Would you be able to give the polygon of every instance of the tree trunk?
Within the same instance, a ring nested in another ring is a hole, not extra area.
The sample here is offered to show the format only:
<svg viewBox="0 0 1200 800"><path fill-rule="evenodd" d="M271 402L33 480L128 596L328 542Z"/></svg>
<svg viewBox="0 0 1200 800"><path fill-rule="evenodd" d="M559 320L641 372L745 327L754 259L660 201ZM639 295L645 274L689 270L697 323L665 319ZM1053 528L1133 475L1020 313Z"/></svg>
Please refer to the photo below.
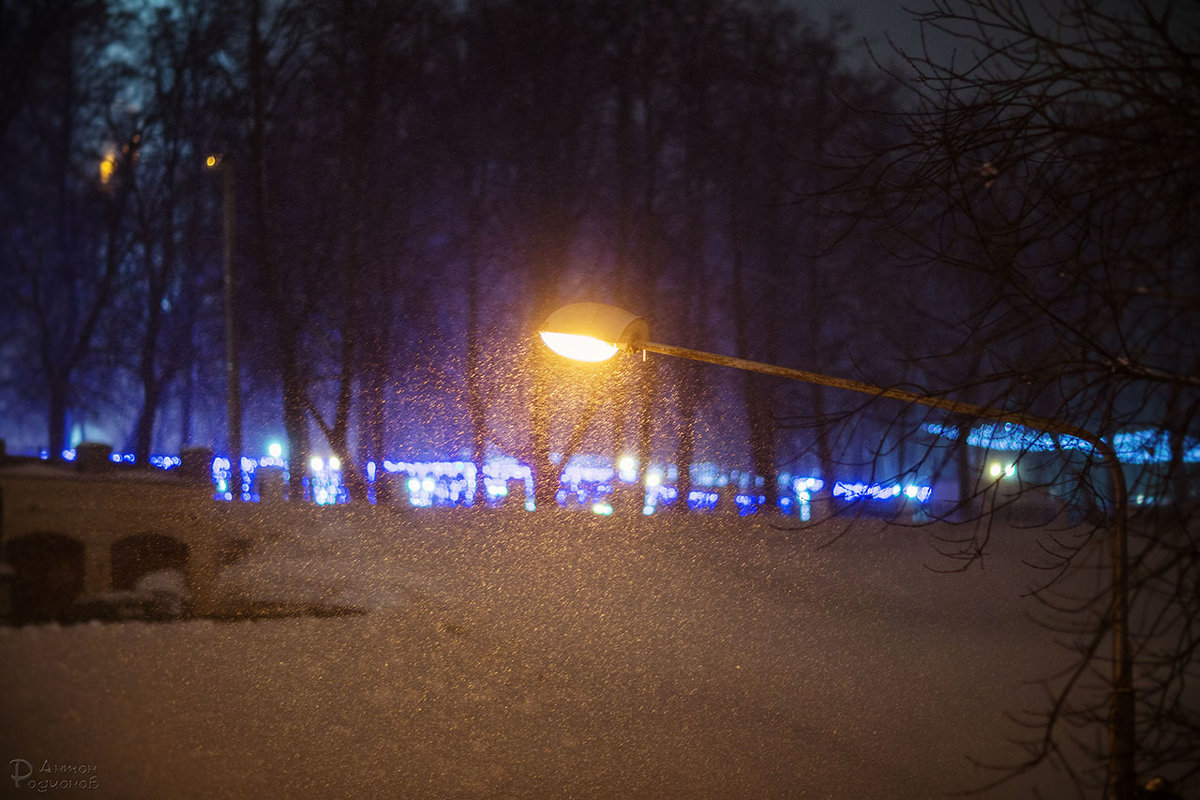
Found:
<svg viewBox="0 0 1200 800"><path fill-rule="evenodd" d="M68 393L68 380L55 375L51 378L49 390L48 407L48 418L49 460L54 461L61 461L63 457L62 453L65 448L66 439Z"/></svg>
<svg viewBox="0 0 1200 800"><path fill-rule="evenodd" d="M146 331L142 342L139 375L142 391L142 407L135 427L134 456L136 462L143 465L148 463L151 452L154 425L161 397L161 383L157 374L156 355L162 317L161 310L162 292L152 292L147 304L148 317ZM157 282L152 279L148 282L152 286Z"/></svg>
<svg viewBox="0 0 1200 800"><path fill-rule="evenodd" d="M161 390L159 382L152 379L148 381L143 378L143 405L135 426L135 432L134 455L136 463L144 465L149 463L149 458L151 454L151 445L156 414L160 402Z"/></svg>
<svg viewBox="0 0 1200 800"><path fill-rule="evenodd" d="M531 450L530 466L533 473L534 487L534 500L538 510L548 510L554 506L559 483L559 471L550 458L550 425L548 371L546 348L535 348L531 356L534 365L532 390L533 394L530 412L531 430Z"/></svg>
<svg viewBox="0 0 1200 800"><path fill-rule="evenodd" d="M698 412L703 379L700 372L700 365L689 362L679 362L679 393L680 423L675 458L678 473L676 481L677 498L673 508L676 513L687 513L690 509L688 502L692 487L692 482L690 468L695 459L696 445L696 434L695 419Z"/></svg>
<svg viewBox="0 0 1200 800"><path fill-rule="evenodd" d="M770 399L769 378L748 373L743 374L743 390L747 411L750 432L752 460L756 477L762 480L763 509L772 511L778 508L778 475L776 465L775 440L775 428ZM757 499L759 492L758 487L751 485L751 496Z"/></svg>
<svg viewBox="0 0 1200 800"><path fill-rule="evenodd" d="M482 347L480 325L480 307L481 299L479 237L482 223L477 213L471 216L468 229L466 291L467 295L466 354L465 372L467 409L471 427L471 457L475 470L475 488L470 501L472 505L481 506L486 502L486 490L484 479L487 437L487 411L481 383L482 371ZM479 203L478 198L472 197L470 202Z"/></svg>

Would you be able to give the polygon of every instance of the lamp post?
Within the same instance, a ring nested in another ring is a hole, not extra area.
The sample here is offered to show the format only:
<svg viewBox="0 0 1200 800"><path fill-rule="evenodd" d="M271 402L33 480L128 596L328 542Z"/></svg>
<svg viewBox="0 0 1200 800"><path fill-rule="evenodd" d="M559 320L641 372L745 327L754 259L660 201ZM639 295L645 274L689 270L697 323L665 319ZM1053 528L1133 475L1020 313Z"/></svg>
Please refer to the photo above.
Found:
<svg viewBox="0 0 1200 800"><path fill-rule="evenodd" d="M1112 508L1110 530L1112 656L1113 660L1108 725L1109 743L1108 796L1117 800L1132 800L1136 789L1135 762L1135 699L1132 681L1132 662L1128 626L1128 548L1126 522L1127 488L1123 470L1111 444L1083 428L1019 412L1011 412L951 399L937 393L924 394L733 357L649 341L649 325L643 318L615 306L587 302L563 306L548 317L539 332L546 345L561 355L578 360L600 362L620 353L650 352L719 365L926 406L952 413L1009 422L1051 433L1072 436L1091 445L1103 459L1112 481Z"/></svg>
<svg viewBox="0 0 1200 800"><path fill-rule="evenodd" d="M235 502L241 500L242 488L241 455L243 450L242 433L242 418L240 384L240 368L236 338L234 280L233 264L236 229L236 194L234 169L232 160L220 155L208 155L205 165L210 169L220 169L222 178L223 216L223 309L224 321L227 421L230 456L229 480L232 498Z"/></svg>

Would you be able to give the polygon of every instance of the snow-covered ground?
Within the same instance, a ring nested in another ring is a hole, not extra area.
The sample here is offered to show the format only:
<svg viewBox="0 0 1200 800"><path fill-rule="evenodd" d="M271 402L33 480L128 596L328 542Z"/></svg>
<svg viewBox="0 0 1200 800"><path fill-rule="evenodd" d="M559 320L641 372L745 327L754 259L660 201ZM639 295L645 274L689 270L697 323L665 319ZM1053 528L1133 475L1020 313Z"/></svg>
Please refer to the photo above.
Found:
<svg viewBox="0 0 1200 800"><path fill-rule="evenodd" d="M1036 683L1065 658L1050 634L1027 619L1032 601L1022 595L1035 576L1018 562L1034 534L1008 530L985 569L942 575L928 568L949 566L930 546L931 533L863 521L829 544L845 521L798 534L757 521L710 517L632 521L584 514L424 511L358 517L319 515L311 527L265 545L226 570L221 581L225 597L361 607L364 615L216 621L97 623L0 629L0 753L8 773L32 765L31 781L95 776L93 796L130 798L465 797L670 797L931 798L986 783L997 775L974 767L971 758L1001 763L1021 755L1009 739L1022 734L1005 715L1045 704ZM1031 778L988 791L988 798L1032 797ZM1037 785L1047 797L1068 797L1061 776L1040 774ZM87 773L42 771L63 765ZM7 776L0 794L17 791Z"/></svg>

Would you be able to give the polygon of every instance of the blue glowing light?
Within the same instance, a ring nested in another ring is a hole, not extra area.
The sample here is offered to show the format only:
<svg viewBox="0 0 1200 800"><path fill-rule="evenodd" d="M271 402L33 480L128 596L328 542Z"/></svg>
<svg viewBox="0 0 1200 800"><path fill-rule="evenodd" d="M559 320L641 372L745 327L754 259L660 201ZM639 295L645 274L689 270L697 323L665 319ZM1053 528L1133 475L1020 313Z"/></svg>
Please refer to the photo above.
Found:
<svg viewBox="0 0 1200 800"><path fill-rule="evenodd" d="M887 500L903 496L921 503L927 502L932 495L932 488L928 486L921 486L913 484L902 485L898 483L888 484L837 481L834 486L832 493L835 498L839 497L851 501L860 499L881 500Z"/></svg>
<svg viewBox="0 0 1200 800"><path fill-rule="evenodd" d="M1060 450L1075 450L1086 453L1094 451L1092 445L1074 436L1043 433L1014 423L993 424L987 423L971 429L966 438L967 445L994 450L1024 452L1050 452ZM1164 463L1171 461L1170 435L1165 431L1146 429L1140 431L1118 432L1112 438L1112 445L1120 462L1133 464ZM1186 437L1183 443L1184 451L1182 457L1183 463L1200 463L1200 438ZM959 427L927 422L924 427L930 434L957 440L960 436Z"/></svg>
<svg viewBox="0 0 1200 800"><path fill-rule="evenodd" d="M710 491L696 490L689 491L688 500L689 509L698 510L708 510L715 509L718 505L720 497L719 493Z"/></svg>
<svg viewBox="0 0 1200 800"><path fill-rule="evenodd" d="M417 507L471 506L479 501L475 496L477 487L482 489L482 503L491 506L512 505L535 511L533 469L515 458L501 455L486 460L480 476L474 463L464 460L420 461L368 461L363 471L367 481L367 502L373 504L385 497ZM614 513L615 497L636 497L644 515L650 515L681 500L676 484L681 470L671 463L647 464L642 470L630 455L617 459L585 454L574 456L562 467L555 504L607 516ZM702 511L724 510L725 502L740 515L754 514L765 504L764 479L749 471L725 470L710 462L691 466L692 487L684 501L691 510ZM261 468L280 470L287 492L289 464L276 444L261 458L241 456L241 487L232 486L230 458L217 455L210 464L214 499L260 502ZM315 456L306 466L302 482L304 499L319 505L346 504L350 498L338 458ZM832 496L847 499L897 499L925 503L931 498L932 488L914 483L878 484L840 480L833 485ZM794 476L786 472L778 475L779 511L810 519L815 496L827 489L827 480L811 476ZM1165 445L1161 437L1143 434L1128 439L1156 459ZM151 465L168 471L182 464L180 457L155 455L150 458ZM113 453L111 459L118 463L134 463L133 454ZM926 426L938 435L958 435L953 428ZM1193 444L1189 460L1198 460L1200 448ZM381 486L390 478L391 492L384 496ZM64 457L75 457L74 451L64 451ZM639 475L645 481L636 486Z"/></svg>
<svg viewBox="0 0 1200 800"><path fill-rule="evenodd" d="M813 477L799 477L792 480L793 490L798 494L802 492L813 493L819 492L824 488L825 482L821 479Z"/></svg>

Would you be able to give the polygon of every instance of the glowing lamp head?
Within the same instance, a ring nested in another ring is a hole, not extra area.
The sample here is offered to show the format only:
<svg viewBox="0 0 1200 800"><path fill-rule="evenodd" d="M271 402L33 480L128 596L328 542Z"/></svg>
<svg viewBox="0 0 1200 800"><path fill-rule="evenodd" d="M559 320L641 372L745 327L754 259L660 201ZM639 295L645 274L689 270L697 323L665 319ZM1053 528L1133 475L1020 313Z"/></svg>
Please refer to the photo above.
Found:
<svg viewBox="0 0 1200 800"><path fill-rule="evenodd" d="M552 350L560 355L575 360L589 362L599 362L607 360L616 354L619 348L614 344L603 341L594 337L575 334L559 333L548 331L541 331L540 335L545 344Z"/></svg>
<svg viewBox="0 0 1200 800"><path fill-rule="evenodd" d="M648 339L648 326L644 319L617 307L596 303L576 303L562 307L549 316L538 332L546 345L559 354L572 359L589 362L599 362L609 359L619 351L634 352Z"/></svg>

